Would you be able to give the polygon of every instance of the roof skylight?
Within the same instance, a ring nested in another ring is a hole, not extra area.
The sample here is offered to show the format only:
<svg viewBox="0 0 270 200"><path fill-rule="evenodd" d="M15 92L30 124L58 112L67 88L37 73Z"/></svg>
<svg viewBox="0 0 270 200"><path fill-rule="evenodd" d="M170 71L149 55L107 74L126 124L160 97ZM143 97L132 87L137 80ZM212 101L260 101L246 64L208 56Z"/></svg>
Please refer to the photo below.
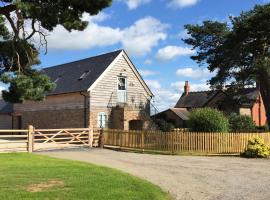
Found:
<svg viewBox="0 0 270 200"><path fill-rule="evenodd" d="M90 72L91 71L85 71L79 78L78 80L81 80L85 78Z"/></svg>

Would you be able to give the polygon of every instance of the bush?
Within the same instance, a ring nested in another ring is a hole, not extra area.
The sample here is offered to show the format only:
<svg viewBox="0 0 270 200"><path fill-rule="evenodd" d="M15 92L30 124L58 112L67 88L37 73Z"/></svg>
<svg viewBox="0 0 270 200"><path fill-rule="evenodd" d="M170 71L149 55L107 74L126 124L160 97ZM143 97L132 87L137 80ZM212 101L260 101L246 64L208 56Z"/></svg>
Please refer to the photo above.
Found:
<svg viewBox="0 0 270 200"><path fill-rule="evenodd" d="M263 125L265 126L258 126L256 127L257 131L262 132L268 132L269 130L269 129L268 125Z"/></svg>
<svg viewBox="0 0 270 200"><path fill-rule="evenodd" d="M155 119L155 121L154 119L155 123L161 131L165 132L169 132L173 130L175 128L173 124L168 122L163 119Z"/></svg>
<svg viewBox="0 0 270 200"><path fill-rule="evenodd" d="M270 154L270 148L266 145L264 144L264 140L259 137L254 137L248 141L247 149L242 155L243 157L252 158L265 158L269 156Z"/></svg>
<svg viewBox="0 0 270 200"><path fill-rule="evenodd" d="M229 124L228 120L221 111L216 110L218 109L206 108L201 108L197 109L194 109L190 114L190 119L188 123L189 128L193 131L200 132L228 132L229 128Z"/></svg>
<svg viewBox="0 0 270 200"><path fill-rule="evenodd" d="M235 132L241 132L239 131L248 132L252 132L256 131L256 125L250 116L244 115L239 115L235 113L231 113L228 118L229 120L230 131Z"/></svg>

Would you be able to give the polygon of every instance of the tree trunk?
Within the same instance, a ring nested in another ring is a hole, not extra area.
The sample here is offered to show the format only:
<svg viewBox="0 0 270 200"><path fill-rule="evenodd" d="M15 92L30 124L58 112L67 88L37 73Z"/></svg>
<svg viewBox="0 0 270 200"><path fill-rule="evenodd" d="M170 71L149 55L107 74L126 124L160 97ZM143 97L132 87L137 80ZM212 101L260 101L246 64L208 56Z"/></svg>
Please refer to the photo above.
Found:
<svg viewBox="0 0 270 200"><path fill-rule="evenodd" d="M269 73L265 72L266 73L261 73L259 79L259 83L260 91L265 108L266 112L267 122L269 129L270 127L270 77Z"/></svg>

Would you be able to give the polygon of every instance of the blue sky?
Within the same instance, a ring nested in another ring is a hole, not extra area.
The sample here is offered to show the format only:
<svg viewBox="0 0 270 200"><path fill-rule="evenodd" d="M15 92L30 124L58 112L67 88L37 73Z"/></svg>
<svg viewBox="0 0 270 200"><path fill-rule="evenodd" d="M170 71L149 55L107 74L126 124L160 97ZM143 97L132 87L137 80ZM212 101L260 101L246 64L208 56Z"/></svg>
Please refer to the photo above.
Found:
<svg viewBox="0 0 270 200"><path fill-rule="evenodd" d="M99 15L92 17L85 15L84 19L89 21L89 26L84 32L76 32L69 33L59 26L52 32L48 38L48 48L49 52L45 55L41 54L42 67L47 67L80 59L122 48L126 50L133 62L138 68L155 95L155 103L160 111L174 105L183 91L183 85L185 80L189 80L191 85L191 90L207 90L206 80L213 76L205 69L201 68L189 58L194 52L180 40L187 36L183 27L186 24L193 24L200 23L205 20L218 20L227 21L229 15L237 16L243 11L250 10L256 4L264 4L268 0L114 0L112 6L102 11Z"/></svg>

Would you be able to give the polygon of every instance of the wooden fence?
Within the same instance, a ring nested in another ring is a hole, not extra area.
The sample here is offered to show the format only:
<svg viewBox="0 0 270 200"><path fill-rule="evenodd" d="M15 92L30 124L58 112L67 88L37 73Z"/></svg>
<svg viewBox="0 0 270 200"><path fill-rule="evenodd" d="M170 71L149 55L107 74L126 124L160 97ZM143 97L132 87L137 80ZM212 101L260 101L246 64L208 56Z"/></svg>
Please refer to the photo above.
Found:
<svg viewBox="0 0 270 200"><path fill-rule="evenodd" d="M29 144L28 137L28 130L0 130L0 152L27 152L28 150L28 142Z"/></svg>
<svg viewBox="0 0 270 200"><path fill-rule="evenodd" d="M159 152L164 152L173 154L184 153L215 154L238 154L244 151L250 138L257 136L261 137L267 145L270 145L270 133L199 133L177 130L172 132L146 131L134 131L112 130L95 130L88 128L58 129L36 129L32 126L29 126L29 128L25 130L0 130L0 152L29 152L52 149L80 147L96 147L104 145L108 147L144 150Z"/></svg>
<svg viewBox="0 0 270 200"><path fill-rule="evenodd" d="M263 138L266 144L270 146L270 133L204 133L188 132L178 131L163 133L165 132L149 131L133 131L111 130L104 130L105 144L107 146L145 150L168 152L173 154L189 152L187 153L214 154L238 154L242 152L246 149L248 141L251 137L258 136Z"/></svg>
<svg viewBox="0 0 270 200"><path fill-rule="evenodd" d="M24 130L0 130L0 152L30 152L44 150L57 149L70 148L82 146L91 147L98 147L100 138L100 131L94 131L93 129L87 128L60 129L36 129L32 126L29 126L29 128Z"/></svg>

